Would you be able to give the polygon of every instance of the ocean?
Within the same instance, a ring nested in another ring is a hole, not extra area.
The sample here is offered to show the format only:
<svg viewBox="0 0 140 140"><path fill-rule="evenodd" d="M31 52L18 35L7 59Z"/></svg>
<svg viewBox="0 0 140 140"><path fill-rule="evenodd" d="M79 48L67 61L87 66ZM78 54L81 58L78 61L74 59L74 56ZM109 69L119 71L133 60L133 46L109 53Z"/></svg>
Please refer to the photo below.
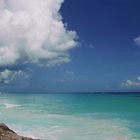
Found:
<svg viewBox="0 0 140 140"><path fill-rule="evenodd" d="M101 93L95 94L70 93L62 94L39 94L26 93L22 94L18 93L2 93L0 96L0 122L4 123L19 134L25 136L36 138L43 140L140 140L140 94L133 93L129 94L105 94Z"/></svg>

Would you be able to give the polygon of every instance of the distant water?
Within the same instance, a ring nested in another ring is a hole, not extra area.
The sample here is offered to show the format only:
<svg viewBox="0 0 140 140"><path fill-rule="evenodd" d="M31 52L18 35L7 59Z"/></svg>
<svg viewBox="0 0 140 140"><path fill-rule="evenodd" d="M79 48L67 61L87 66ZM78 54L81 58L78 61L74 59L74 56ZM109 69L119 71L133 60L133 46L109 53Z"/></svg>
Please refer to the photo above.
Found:
<svg viewBox="0 0 140 140"><path fill-rule="evenodd" d="M44 140L140 140L140 94L135 94L135 93L123 95L111 94L112 95L106 94L29 94L5 94L0 94L0 122L4 122L11 128L17 132L21 135L23 135Z"/></svg>

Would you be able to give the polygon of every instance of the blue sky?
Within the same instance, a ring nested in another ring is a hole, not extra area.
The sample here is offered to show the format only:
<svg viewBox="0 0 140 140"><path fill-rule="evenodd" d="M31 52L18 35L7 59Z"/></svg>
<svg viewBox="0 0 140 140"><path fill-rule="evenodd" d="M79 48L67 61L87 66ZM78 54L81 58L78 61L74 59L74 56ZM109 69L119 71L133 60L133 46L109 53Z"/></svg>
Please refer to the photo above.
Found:
<svg viewBox="0 0 140 140"><path fill-rule="evenodd" d="M16 91L25 92L23 91L57 92L61 91L68 92L76 92L74 91L83 92L106 91L139 91L140 89L140 15L140 0L79 0L81 1L73 0L65 0L63 4L60 4L61 22L65 24L65 29L68 31L73 31L73 34L62 33L68 38L66 40L62 35L61 42L71 41L73 45L67 46L67 49L56 51L61 52L53 59L49 58L43 55L43 51L41 56L36 53L31 53L32 59L37 58L38 61L28 61L27 57L23 56L23 51L20 59L16 59L19 55L12 61L6 61L4 65L1 57L0 60L0 89L3 91ZM20 33L16 30L12 30L12 33ZM1 44L7 45L7 42L1 41ZM0 33L0 40L3 36ZM32 46L36 46L34 42ZM13 8L13 5L8 9ZM14 51L9 49L9 52ZM60 62L55 62L60 59ZM56 49L58 44L55 45ZM20 5L16 5L17 8ZM16 53L13 54L15 57Z"/></svg>

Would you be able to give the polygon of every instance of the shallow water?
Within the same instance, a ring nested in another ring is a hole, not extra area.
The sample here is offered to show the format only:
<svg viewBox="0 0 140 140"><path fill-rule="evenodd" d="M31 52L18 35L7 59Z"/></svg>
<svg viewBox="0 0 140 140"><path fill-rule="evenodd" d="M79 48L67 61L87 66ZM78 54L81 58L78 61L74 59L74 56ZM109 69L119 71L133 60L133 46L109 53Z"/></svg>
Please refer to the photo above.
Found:
<svg viewBox="0 0 140 140"><path fill-rule="evenodd" d="M46 140L140 140L140 96L136 94L124 95L120 95L88 94L32 94L28 93L24 94L5 94L0 94L0 122L4 122L11 128L20 134L31 137Z"/></svg>

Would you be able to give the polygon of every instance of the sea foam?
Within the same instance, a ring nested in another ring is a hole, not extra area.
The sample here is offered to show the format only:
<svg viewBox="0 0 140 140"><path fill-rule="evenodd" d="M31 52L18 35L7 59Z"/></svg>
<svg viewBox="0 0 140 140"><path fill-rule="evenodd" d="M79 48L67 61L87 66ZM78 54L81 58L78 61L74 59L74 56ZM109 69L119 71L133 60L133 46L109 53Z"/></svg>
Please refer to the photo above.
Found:
<svg viewBox="0 0 140 140"><path fill-rule="evenodd" d="M49 114L43 117L45 121L45 117L48 124L49 125L38 124L40 125L29 125L31 126L25 125L14 125L16 124L11 125L12 129L19 133L21 135L23 135L44 140L140 140L133 136L137 136L128 128L128 123L123 120L119 119L102 119L83 117L77 116L61 115ZM42 118L42 116L39 117Z"/></svg>
<svg viewBox="0 0 140 140"><path fill-rule="evenodd" d="M20 107L20 105L14 104L4 103L4 106L7 108L11 108Z"/></svg>

